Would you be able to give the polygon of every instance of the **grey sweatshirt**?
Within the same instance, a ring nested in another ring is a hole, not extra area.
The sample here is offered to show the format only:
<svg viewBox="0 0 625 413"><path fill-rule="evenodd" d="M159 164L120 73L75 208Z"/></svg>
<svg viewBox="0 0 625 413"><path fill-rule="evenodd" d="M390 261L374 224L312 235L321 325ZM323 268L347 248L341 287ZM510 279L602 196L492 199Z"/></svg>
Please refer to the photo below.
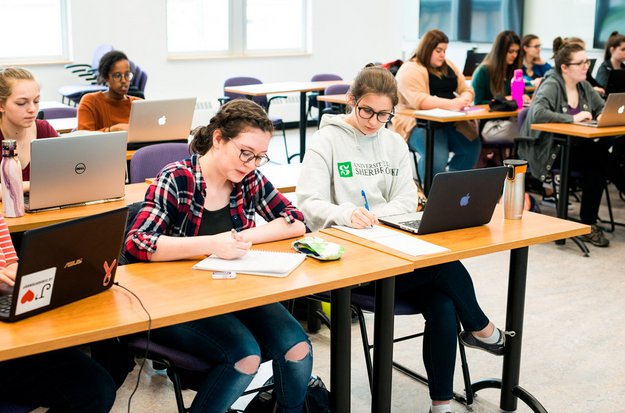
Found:
<svg viewBox="0 0 625 413"><path fill-rule="evenodd" d="M307 149L297 187L297 206L304 214L308 227L314 231L333 225L344 225L351 226L351 215L356 208L365 206L361 191L365 191L370 209L377 217L415 211L417 207L417 189L413 180L407 144L398 134L386 128L380 129L376 134L367 136L344 121L346 115L325 115L322 119L320 128L314 135Z"/></svg>

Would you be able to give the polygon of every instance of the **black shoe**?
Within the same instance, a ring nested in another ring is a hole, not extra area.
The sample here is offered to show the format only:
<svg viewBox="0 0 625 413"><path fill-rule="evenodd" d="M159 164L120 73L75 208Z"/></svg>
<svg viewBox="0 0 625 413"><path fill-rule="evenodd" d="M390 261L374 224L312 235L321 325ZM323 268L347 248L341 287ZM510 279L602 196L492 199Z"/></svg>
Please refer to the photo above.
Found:
<svg viewBox="0 0 625 413"><path fill-rule="evenodd" d="M482 341L476 338L471 332L467 331L462 331L459 335L460 341L465 347L469 347L483 350L495 355L499 356L503 355L505 344L505 334L502 330L498 329L500 336L500 338L498 342L494 344L489 344Z"/></svg>
<svg viewBox="0 0 625 413"><path fill-rule="evenodd" d="M591 232L592 233L580 236L580 239L585 242L588 242L595 246L600 247L609 247L609 240L605 236L602 229L596 225L591 225Z"/></svg>

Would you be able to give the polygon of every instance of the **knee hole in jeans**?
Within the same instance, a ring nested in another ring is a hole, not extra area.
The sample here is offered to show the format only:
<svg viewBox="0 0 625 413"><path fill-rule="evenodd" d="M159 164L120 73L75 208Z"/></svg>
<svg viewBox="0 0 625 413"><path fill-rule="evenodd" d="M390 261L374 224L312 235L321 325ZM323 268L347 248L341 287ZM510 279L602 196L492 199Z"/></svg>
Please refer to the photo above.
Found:
<svg viewBox="0 0 625 413"><path fill-rule="evenodd" d="M260 363L260 357L257 355L251 355L243 358L238 361L234 364L234 368L238 371L243 374L251 375L255 374L258 370Z"/></svg>
<svg viewBox="0 0 625 413"><path fill-rule="evenodd" d="M303 341L293 346L285 355L285 359L288 361L300 361L307 357L310 352L310 347L307 342Z"/></svg>

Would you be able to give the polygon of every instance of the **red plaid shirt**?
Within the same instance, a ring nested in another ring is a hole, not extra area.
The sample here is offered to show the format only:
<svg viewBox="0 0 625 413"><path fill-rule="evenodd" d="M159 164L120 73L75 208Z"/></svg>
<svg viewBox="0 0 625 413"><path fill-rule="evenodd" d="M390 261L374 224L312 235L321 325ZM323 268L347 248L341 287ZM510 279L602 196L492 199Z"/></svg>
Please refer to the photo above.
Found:
<svg viewBox="0 0 625 413"><path fill-rule="evenodd" d="M140 261L148 261L148 254L156 251L156 244L160 235L177 236L197 236L200 226L206 190L199 163L199 155L194 154L191 158L167 165L148 189L141 209L137 215L125 243L126 252ZM256 169L243 178L242 182L233 184L233 189L230 196L230 213L234 229L241 231L255 226L255 212L268 221L281 217L290 223L297 220L304 222L304 216Z"/></svg>

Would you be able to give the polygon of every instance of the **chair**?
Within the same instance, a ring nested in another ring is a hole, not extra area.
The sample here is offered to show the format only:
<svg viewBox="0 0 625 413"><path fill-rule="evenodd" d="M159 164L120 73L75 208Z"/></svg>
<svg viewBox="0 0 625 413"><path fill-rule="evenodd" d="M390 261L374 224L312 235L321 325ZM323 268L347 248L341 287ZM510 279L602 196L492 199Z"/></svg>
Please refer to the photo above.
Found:
<svg viewBox="0 0 625 413"><path fill-rule="evenodd" d="M36 119L50 120L49 119L74 118L77 116L77 109L74 107L52 107L50 108L40 109Z"/></svg>
<svg viewBox="0 0 625 413"><path fill-rule="evenodd" d="M164 166L172 162L184 159L190 155L189 146L185 143L159 143L140 148L135 152L130 161L130 183L135 183L144 182L146 178L153 178L159 173Z"/></svg>
<svg viewBox="0 0 625 413"><path fill-rule="evenodd" d="M109 44L102 44L96 48L93 54L91 64L74 64L64 65L65 68L69 70L88 83L84 84L63 86L58 90L62 97L62 103L65 103L65 98L70 103L77 105L84 94L94 92L107 90L107 87L98 82L98 75L97 71L100 60L104 54L113 50L113 46Z"/></svg>
<svg viewBox="0 0 625 413"><path fill-rule="evenodd" d="M137 65L134 62L130 61L131 70L134 75L127 94L133 96L145 99L145 87L147 83L148 74L144 71Z"/></svg>
<svg viewBox="0 0 625 413"><path fill-rule="evenodd" d="M0 413L27 413L37 409L38 406L26 405L17 404L10 402L0 401Z"/></svg>
<svg viewBox="0 0 625 413"><path fill-rule="evenodd" d="M307 118L309 118L311 113L312 107L314 107L320 110L318 105L317 96L325 94L321 91L319 92L311 92L308 96L308 103ZM311 78L311 82L320 81L344 80L340 76L333 74L316 74Z"/></svg>
<svg viewBox="0 0 625 413"><path fill-rule="evenodd" d="M229 78L224 82L224 87L240 86L245 85L260 84L264 83L260 80L252 77L235 77ZM280 118L269 116L269 118L272 122L275 128L280 128L282 132L287 162L288 164L293 157L299 156L299 154L289 156L288 147L286 137L285 126L283 120ZM285 99L288 97L280 95L272 97L268 99L266 95L255 96L250 99L256 103L263 107L268 114L269 110L272 101L276 99ZM236 99L247 98L246 95L228 92L224 92L224 97L217 98L221 105L231 100Z"/></svg>
<svg viewBox="0 0 625 413"><path fill-rule="evenodd" d="M345 113L345 105L328 102L324 102L326 107L319 111L319 124L323 114L338 114ZM350 85L343 84L329 85L324 91L324 95L339 95L347 93L350 87Z"/></svg>

